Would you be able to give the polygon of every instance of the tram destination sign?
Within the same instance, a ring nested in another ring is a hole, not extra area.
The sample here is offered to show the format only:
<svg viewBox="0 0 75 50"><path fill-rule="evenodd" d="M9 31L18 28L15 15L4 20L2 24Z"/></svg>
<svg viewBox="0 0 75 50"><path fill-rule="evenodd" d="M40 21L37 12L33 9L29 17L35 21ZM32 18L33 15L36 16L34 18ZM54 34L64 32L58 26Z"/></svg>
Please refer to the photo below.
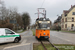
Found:
<svg viewBox="0 0 75 50"><path fill-rule="evenodd" d="M40 23L49 23L47 21L43 21Z"/></svg>

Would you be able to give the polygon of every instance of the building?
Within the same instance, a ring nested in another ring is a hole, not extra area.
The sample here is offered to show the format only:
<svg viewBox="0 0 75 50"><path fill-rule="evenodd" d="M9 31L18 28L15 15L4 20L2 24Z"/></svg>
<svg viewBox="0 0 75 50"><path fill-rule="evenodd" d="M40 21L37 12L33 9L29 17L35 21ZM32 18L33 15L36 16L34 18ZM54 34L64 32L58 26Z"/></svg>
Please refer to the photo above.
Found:
<svg viewBox="0 0 75 50"><path fill-rule="evenodd" d="M62 15L61 22L61 30L74 30L75 26L75 5L72 6L71 4L71 8L68 10L64 10Z"/></svg>
<svg viewBox="0 0 75 50"><path fill-rule="evenodd" d="M61 16L57 16L59 17L54 21L54 23L56 26L61 26Z"/></svg>
<svg viewBox="0 0 75 50"><path fill-rule="evenodd" d="M51 27L52 30L57 30L57 29L61 30L61 16L58 16L58 17L54 22Z"/></svg>

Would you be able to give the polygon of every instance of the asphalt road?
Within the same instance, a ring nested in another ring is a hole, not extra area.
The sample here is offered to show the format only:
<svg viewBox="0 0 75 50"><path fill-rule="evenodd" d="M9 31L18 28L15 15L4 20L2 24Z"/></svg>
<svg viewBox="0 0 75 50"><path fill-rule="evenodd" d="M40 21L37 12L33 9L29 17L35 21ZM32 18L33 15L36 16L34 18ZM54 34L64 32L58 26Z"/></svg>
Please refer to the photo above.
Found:
<svg viewBox="0 0 75 50"><path fill-rule="evenodd" d="M13 42L10 43L0 44L0 50L2 50L7 47L15 46L24 44L29 43L33 43L35 39L36 42L36 40L33 35L31 30L29 30L22 33L18 33L20 34L22 38L20 42L18 43L11 43Z"/></svg>
<svg viewBox="0 0 75 50"><path fill-rule="evenodd" d="M52 43L57 44L75 44L75 39L74 41L75 35L75 34L67 33L59 32L55 31L51 31L50 34L50 38L49 39ZM4 48L13 46L18 45L29 43L33 43L31 44L36 43L38 43L38 41L35 37L35 35L34 37L31 30L29 30L22 33L18 33L20 34L22 38L20 42L18 43L10 43L0 44L0 50L3 50Z"/></svg>
<svg viewBox="0 0 75 50"><path fill-rule="evenodd" d="M62 32L58 31L60 32L56 31L50 31L50 37L51 35L50 40L51 41L53 42L51 43L62 44L75 44L75 34L71 33L66 33Z"/></svg>

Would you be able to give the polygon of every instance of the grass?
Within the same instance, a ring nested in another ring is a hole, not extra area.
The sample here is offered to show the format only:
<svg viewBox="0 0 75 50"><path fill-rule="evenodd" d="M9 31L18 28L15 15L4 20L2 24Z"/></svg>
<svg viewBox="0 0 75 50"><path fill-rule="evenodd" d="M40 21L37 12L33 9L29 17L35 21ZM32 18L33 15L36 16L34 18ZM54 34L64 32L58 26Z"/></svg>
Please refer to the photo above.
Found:
<svg viewBox="0 0 75 50"><path fill-rule="evenodd" d="M60 49L58 50L75 50L75 45L65 44L53 44L58 48Z"/></svg>
<svg viewBox="0 0 75 50"><path fill-rule="evenodd" d="M37 45L39 44L33 44L33 50L44 50L43 46L41 44Z"/></svg>
<svg viewBox="0 0 75 50"><path fill-rule="evenodd" d="M63 44L53 44L58 48L60 49L58 50L75 50L75 45ZM33 46L33 50L44 50L44 49L41 44L35 44L34 42ZM57 50L49 44L43 44L46 46L47 50Z"/></svg>
<svg viewBox="0 0 75 50"><path fill-rule="evenodd" d="M54 47L53 48L51 44L44 44L47 49L48 50L56 50Z"/></svg>
<svg viewBox="0 0 75 50"><path fill-rule="evenodd" d="M33 44L33 50L44 50L43 46L40 44ZM43 44L46 46L47 50L57 50L49 44Z"/></svg>
<svg viewBox="0 0 75 50"><path fill-rule="evenodd" d="M33 29L32 28L33 36L35 36L35 30Z"/></svg>
<svg viewBox="0 0 75 50"><path fill-rule="evenodd" d="M75 31L66 31L61 30L58 31L64 32L71 33L75 33ZM52 31L57 31L59 30L51 30Z"/></svg>
<svg viewBox="0 0 75 50"><path fill-rule="evenodd" d="M61 32L66 32L71 33L75 33L75 31L62 31L61 29Z"/></svg>

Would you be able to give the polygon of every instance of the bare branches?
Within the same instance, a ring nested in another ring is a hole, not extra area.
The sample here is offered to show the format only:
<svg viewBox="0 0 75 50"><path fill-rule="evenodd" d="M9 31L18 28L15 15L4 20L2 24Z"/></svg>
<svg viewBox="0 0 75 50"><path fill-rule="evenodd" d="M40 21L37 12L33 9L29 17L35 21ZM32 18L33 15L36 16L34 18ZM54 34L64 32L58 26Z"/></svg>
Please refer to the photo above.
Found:
<svg viewBox="0 0 75 50"><path fill-rule="evenodd" d="M22 16L19 12L18 14L18 9L15 7L11 7L8 9L5 7L4 2L0 2L0 25L3 25L1 26L0 27L4 27L13 28L11 29L15 28L19 28L19 27L23 28L23 26L26 30L26 27L30 25L30 17L28 13L23 13ZM10 25L12 26L9 26Z"/></svg>

